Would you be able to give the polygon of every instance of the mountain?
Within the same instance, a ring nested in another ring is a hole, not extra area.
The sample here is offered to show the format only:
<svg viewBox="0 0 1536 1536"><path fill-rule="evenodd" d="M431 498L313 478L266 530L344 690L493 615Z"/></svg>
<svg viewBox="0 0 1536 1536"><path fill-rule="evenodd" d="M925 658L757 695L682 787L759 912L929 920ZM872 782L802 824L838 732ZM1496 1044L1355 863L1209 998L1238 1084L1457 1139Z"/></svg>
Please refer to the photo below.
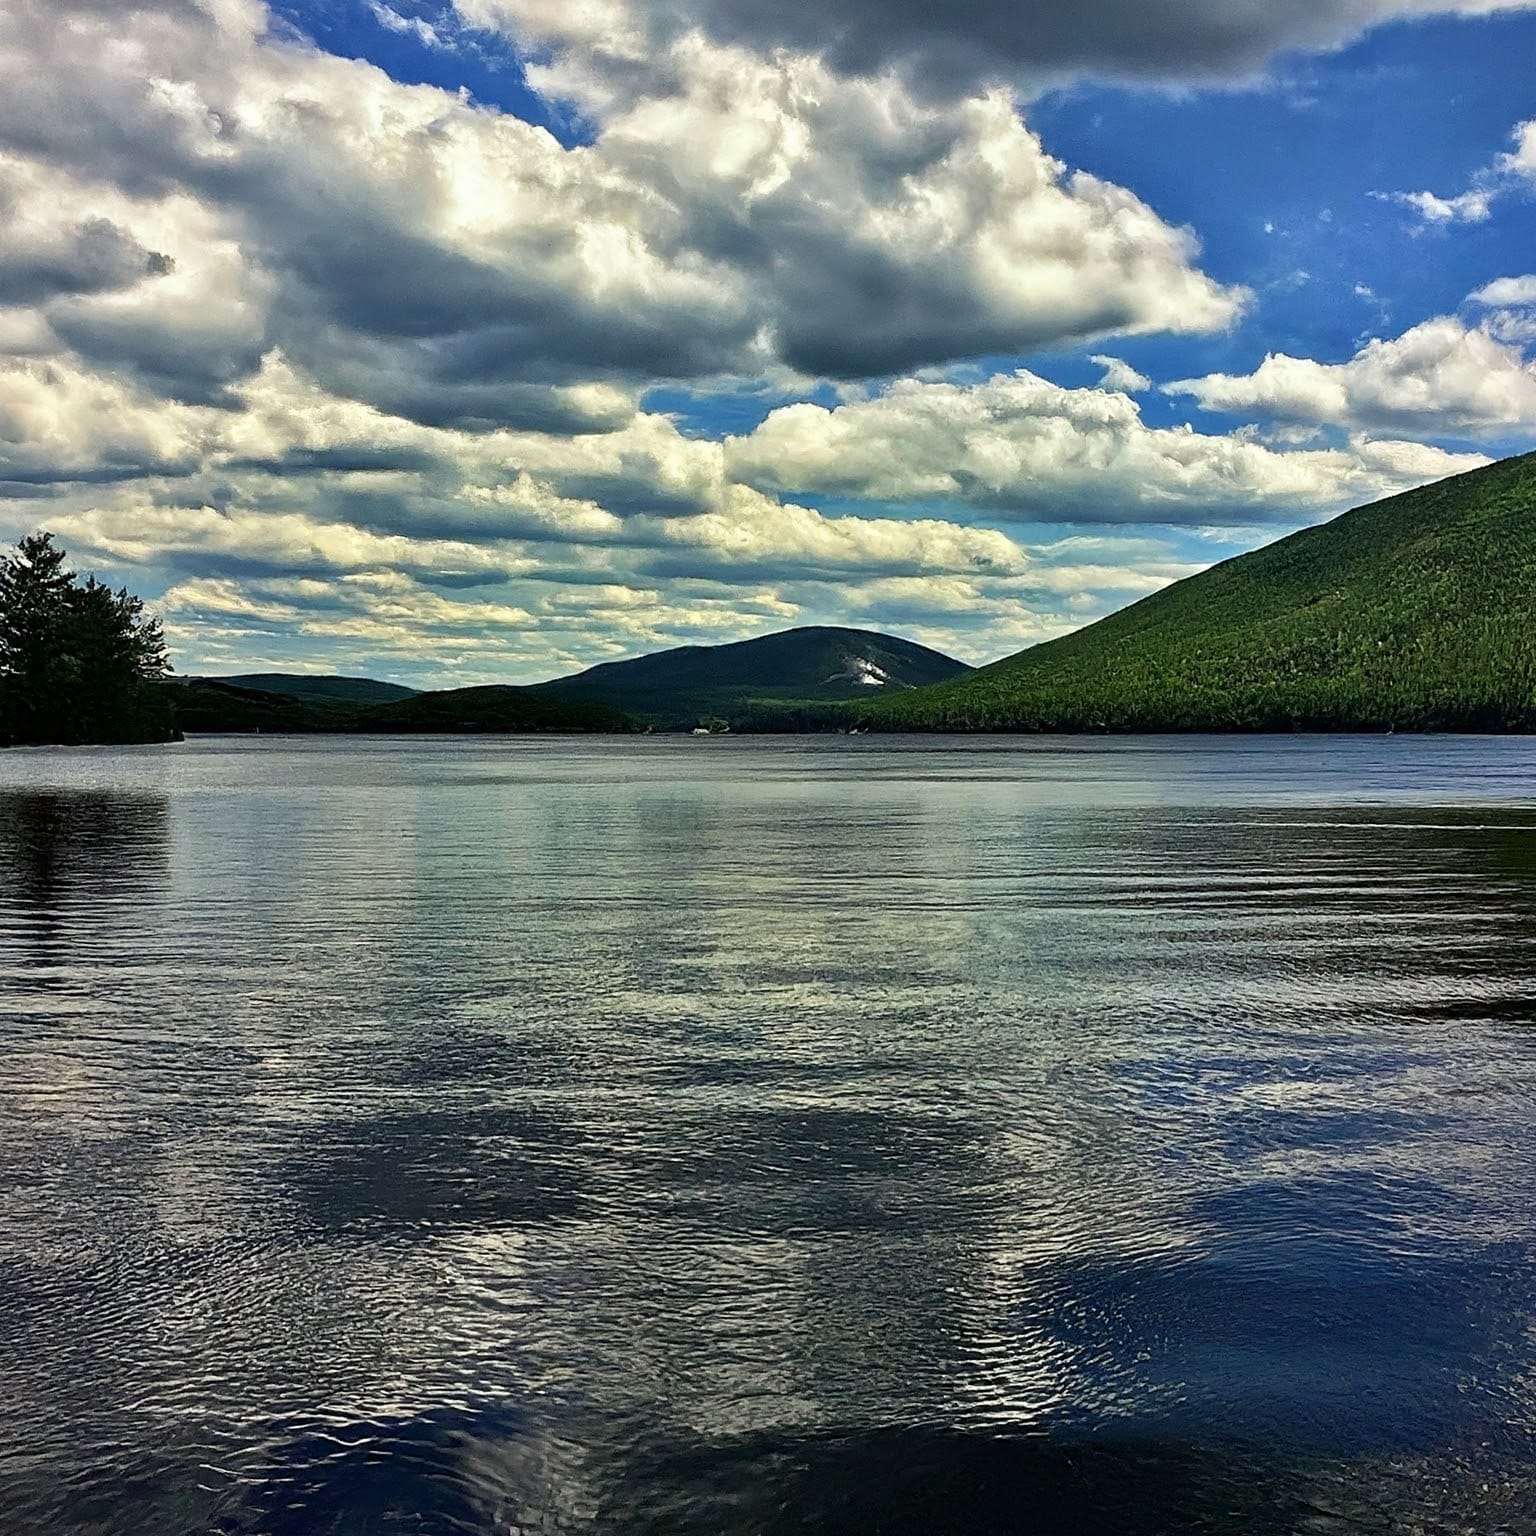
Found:
<svg viewBox="0 0 1536 1536"><path fill-rule="evenodd" d="M371 679L272 673L178 679L164 685L173 700L180 730L194 732L422 732L629 731L643 724L689 728L702 720L745 728L791 730L829 728L851 721L856 702L876 691L912 689L967 673L966 665L913 642L854 628L800 628L730 645L685 647L592 668L578 675L531 687L487 686L424 693Z"/></svg>
<svg viewBox="0 0 1536 1536"><path fill-rule="evenodd" d="M1031 731L1286 730L1536 730L1536 453L1501 462L1354 510L1184 580L1067 637L1037 646L950 683L874 704L861 714L876 729Z"/></svg>
<svg viewBox="0 0 1536 1536"><path fill-rule="evenodd" d="M914 642L865 630L819 626L798 628L732 644L682 647L594 667L580 673L536 686L536 691L563 698L602 701L659 727L690 727L702 722L724 722L738 728L789 730L827 728L852 718L855 703L875 693L904 692L969 673L967 665Z"/></svg>
<svg viewBox="0 0 1536 1536"><path fill-rule="evenodd" d="M187 681L214 684L295 699L318 708L380 704L414 696L417 691L402 685L365 678L307 674L260 673L217 677L196 677Z"/></svg>

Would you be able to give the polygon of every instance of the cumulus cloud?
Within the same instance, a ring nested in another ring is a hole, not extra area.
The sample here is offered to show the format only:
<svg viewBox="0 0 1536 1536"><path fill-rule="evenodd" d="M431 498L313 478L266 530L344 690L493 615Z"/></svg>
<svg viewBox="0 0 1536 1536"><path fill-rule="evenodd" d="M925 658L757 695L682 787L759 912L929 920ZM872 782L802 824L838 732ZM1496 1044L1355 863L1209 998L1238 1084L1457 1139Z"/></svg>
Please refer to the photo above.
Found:
<svg viewBox="0 0 1536 1536"><path fill-rule="evenodd" d="M793 494L814 486L826 494L881 500L952 503L1055 521L1217 523L1296 515L1299 508L1334 509L1480 464L1486 460L1413 444L1358 440L1348 448L1279 452L1247 434L1204 435L1187 428L1149 428L1135 403L1124 394L1063 388L1022 370L975 386L905 380L878 398L831 408L804 403L777 409L753 433L727 441L726 464L732 476L764 490Z"/></svg>
<svg viewBox="0 0 1536 1536"><path fill-rule="evenodd" d="M406 574L371 572L326 581L276 576L244 580L192 577L172 587L163 600L167 635L183 650L189 670L314 668L389 672L457 686L478 682L539 681L593 664L677 643L730 640L782 627L801 614L796 606L760 589L691 583L672 599L659 588L594 585L524 590L515 600L458 599L424 587Z"/></svg>
<svg viewBox="0 0 1536 1536"><path fill-rule="evenodd" d="M17 532L44 519L83 560L171 573L177 592L222 593L218 605L177 606L173 638L185 659L217 657L213 637L247 659L322 655L355 669L377 656L399 671L413 621L424 638L410 675L525 679L693 634L735 639L786 623L867 619L899 626L979 659L1068 628L1189 570L1148 541L1039 549L998 528L870 508L834 516L813 504L828 492L887 502L958 500L1004 512L1093 521L1293 520L1467 464L1426 448L1363 442L1331 454L1282 454L1247 440L1148 430L1124 394L1061 390L1025 376L967 388L912 381L833 413L795 406L772 414L758 432L725 444L684 436L668 417L638 411L618 432L578 437L502 430L479 434L425 426L328 393L276 357L241 392L239 409L148 407L144 395L88 376L56 384L33 359L7 400L8 437L34 445L38 464L102 470L52 485L46 515L0 501L0 514ZM355 611L395 581L428 594L372 625ZM491 620L484 605L539 616L536 625ZM303 581L311 606L296 615L292 591L272 583ZM687 615L709 593L708 622ZM732 620L730 593L745 595Z"/></svg>
<svg viewBox="0 0 1536 1536"><path fill-rule="evenodd" d="M47 518L82 564L170 572L173 592L221 593L217 604L174 602L172 637L183 670L322 662L343 670L378 669L424 682L533 681L600 660L695 639L738 639L793 623L854 621L897 630L981 661L1071 628L1196 568L1156 537L1031 547L1018 535L929 516L831 515L737 485L709 513L616 518L594 504L568 501L530 478L482 489L490 501L484 522L467 527L462 517L473 487L440 497L410 481L408 514L390 528L391 475L324 470L304 481L247 475L210 504L151 480L81 492L50 508ZM1390 449L1381 452L1373 478L1388 485L1428 477L1445 466ZM297 581L309 595L300 612L289 588L273 608L279 584ZM413 597L378 611L396 586Z"/></svg>
<svg viewBox="0 0 1536 1536"><path fill-rule="evenodd" d="M852 378L1107 333L1210 330L1231 322L1245 298L1197 270L1195 241L1124 189L1067 168L1047 154L1002 92L931 105L893 79L844 81L813 55L761 55L684 38L653 64L666 78L602 119L591 143L567 148L540 127L273 34L259 8L241 3L111 9L77 0L19 0L0 17L0 144L76 181L79 198L103 179L163 231L163 246L124 223L112 273L140 247L162 253L174 277L128 312L104 300L49 317L64 341L84 356L138 369L188 399L227 386L273 345L331 389L434 424L602 431L613 419L563 392L582 384L790 371Z"/></svg>
<svg viewBox="0 0 1536 1536"><path fill-rule="evenodd" d="M800 620L839 618L844 595L887 569L906 572L912 588L952 581L946 563L991 584L995 598L1007 596L999 584L1028 566L1024 552L999 534L874 519L826 519L805 509L790 509L776 536L772 520L732 518L730 511L685 526L665 522L638 535L631 557L615 563L611 545L589 569L558 571L519 555L517 546L375 535L301 516L125 505L115 512L97 511L54 520L73 548L122 560L156 561L187 572L164 596L169 634L198 664L217 666L221 647L277 663L298 653L353 667L374 656L431 676L446 668L458 680L536 680L603 659L691 639L735 639Z"/></svg>
<svg viewBox="0 0 1536 1536"><path fill-rule="evenodd" d="M1147 427L1126 394L1061 388L1024 373L969 386L912 380L838 409L782 407L754 432L724 443L686 436L668 416L636 411L613 433L580 435L437 429L328 392L276 355L239 392L237 408L173 407L94 374L59 379L50 360L28 360L10 383L0 374L0 438L27 447L52 499L46 509L0 501L0 515L16 532L45 520L82 559L171 573L177 592L222 593L217 605L177 606L176 646L210 666L212 636L247 658L316 655L355 669L380 656L399 671L414 614L425 640L410 675L533 679L571 665L700 633L686 615L708 593L708 636L735 639L792 621L882 621L981 658L1061 631L1189 571L1154 540L1088 538L1041 548L999 528L887 509L903 502L956 502L1017 518L1147 524L1296 521L1482 461L1413 444L1360 440L1341 450L1279 452L1243 434L1219 437ZM373 625L353 610L394 581L428 594ZM814 504L828 494L875 504L834 516ZM536 625L490 619L484 605L540 616ZM571 599L558 633L544 634L559 593ZM296 615L292 592L281 582L304 581L312 607ZM732 623L729 593L749 594ZM495 643L476 641L476 626L501 634ZM616 618L625 591L638 611Z"/></svg>
<svg viewBox="0 0 1536 1536"><path fill-rule="evenodd" d="M1536 179L1536 118L1519 124L1512 134L1516 145L1513 151L1502 156L1498 164L1500 170L1529 182Z"/></svg>
<svg viewBox="0 0 1536 1536"><path fill-rule="evenodd" d="M0 495L23 487L82 481L95 482L188 472L200 462L211 433L206 415L147 395L106 376L88 372L59 359L24 358L0 359Z"/></svg>
<svg viewBox="0 0 1536 1536"><path fill-rule="evenodd" d="M1194 397L1204 409L1359 430L1406 430L1476 438L1536 425L1536 367L1526 361L1518 345L1501 339L1488 324L1470 327L1455 317L1441 317L1421 323L1394 339L1370 341L1346 362L1329 364L1272 352L1251 375L1216 374L1168 383L1167 392Z"/></svg>
<svg viewBox="0 0 1536 1536"><path fill-rule="evenodd" d="M781 49L824 53L837 70L870 75L900 68L932 90L962 89L978 79L1039 81L1080 74L1183 80L1251 75L1282 50L1336 47L1382 21L1438 15L1477 15L1530 8L1529 0L1220 0L1090 0L1072 5L1019 5L1016 0L955 0L939 9L926 0L655 0L457 0L459 11L474 24L504 28L522 42L600 57L610 80L620 80L693 28L719 43L743 44L765 52Z"/></svg>
<svg viewBox="0 0 1536 1536"><path fill-rule="evenodd" d="M1481 305L1497 307L1507 307L1536 305L1536 273L1520 276L1497 279L1476 291L1470 296L1472 301Z"/></svg>

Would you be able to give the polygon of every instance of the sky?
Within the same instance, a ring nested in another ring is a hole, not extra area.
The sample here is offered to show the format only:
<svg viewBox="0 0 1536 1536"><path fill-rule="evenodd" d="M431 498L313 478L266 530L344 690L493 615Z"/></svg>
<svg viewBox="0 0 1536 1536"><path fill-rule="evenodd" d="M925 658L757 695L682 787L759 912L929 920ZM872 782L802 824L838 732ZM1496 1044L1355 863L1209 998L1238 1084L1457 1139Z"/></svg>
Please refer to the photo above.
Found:
<svg viewBox="0 0 1536 1536"><path fill-rule="evenodd" d="M723 642L813 622L882 628L979 664L1071 630L1185 575L1351 507L1536 446L1536 0L950 0L73 0L0 0L0 540L52 529L80 569L134 589L161 615L179 672L343 671L429 686L536 681L671 645Z"/></svg>

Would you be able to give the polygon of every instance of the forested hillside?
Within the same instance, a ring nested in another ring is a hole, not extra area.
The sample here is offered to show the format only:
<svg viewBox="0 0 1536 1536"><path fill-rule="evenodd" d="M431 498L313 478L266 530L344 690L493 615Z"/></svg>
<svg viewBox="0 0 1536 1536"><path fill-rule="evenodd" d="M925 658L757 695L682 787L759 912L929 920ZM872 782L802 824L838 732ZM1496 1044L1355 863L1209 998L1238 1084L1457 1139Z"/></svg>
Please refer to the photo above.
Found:
<svg viewBox="0 0 1536 1536"><path fill-rule="evenodd" d="M1067 637L1032 648L952 683L878 701L866 708L863 721L875 729L960 731L1371 730L1536 730L1536 455L1525 455L1364 507L1191 577Z"/></svg>

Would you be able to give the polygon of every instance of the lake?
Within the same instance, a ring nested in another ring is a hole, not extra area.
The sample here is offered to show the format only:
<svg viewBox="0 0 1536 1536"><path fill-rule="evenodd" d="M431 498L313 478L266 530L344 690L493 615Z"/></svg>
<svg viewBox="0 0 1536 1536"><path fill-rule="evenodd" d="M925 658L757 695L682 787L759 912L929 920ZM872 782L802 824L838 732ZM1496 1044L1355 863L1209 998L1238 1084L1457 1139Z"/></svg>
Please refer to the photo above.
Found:
<svg viewBox="0 0 1536 1536"><path fill-rule="evenodd" d="M1536 740L1300 737L1204 739L215 739L164 749L0 752L0 1530L34 1536L374 1536L380 1533L1065 1533L1531 1531L1536 1512Z"/></svg>

